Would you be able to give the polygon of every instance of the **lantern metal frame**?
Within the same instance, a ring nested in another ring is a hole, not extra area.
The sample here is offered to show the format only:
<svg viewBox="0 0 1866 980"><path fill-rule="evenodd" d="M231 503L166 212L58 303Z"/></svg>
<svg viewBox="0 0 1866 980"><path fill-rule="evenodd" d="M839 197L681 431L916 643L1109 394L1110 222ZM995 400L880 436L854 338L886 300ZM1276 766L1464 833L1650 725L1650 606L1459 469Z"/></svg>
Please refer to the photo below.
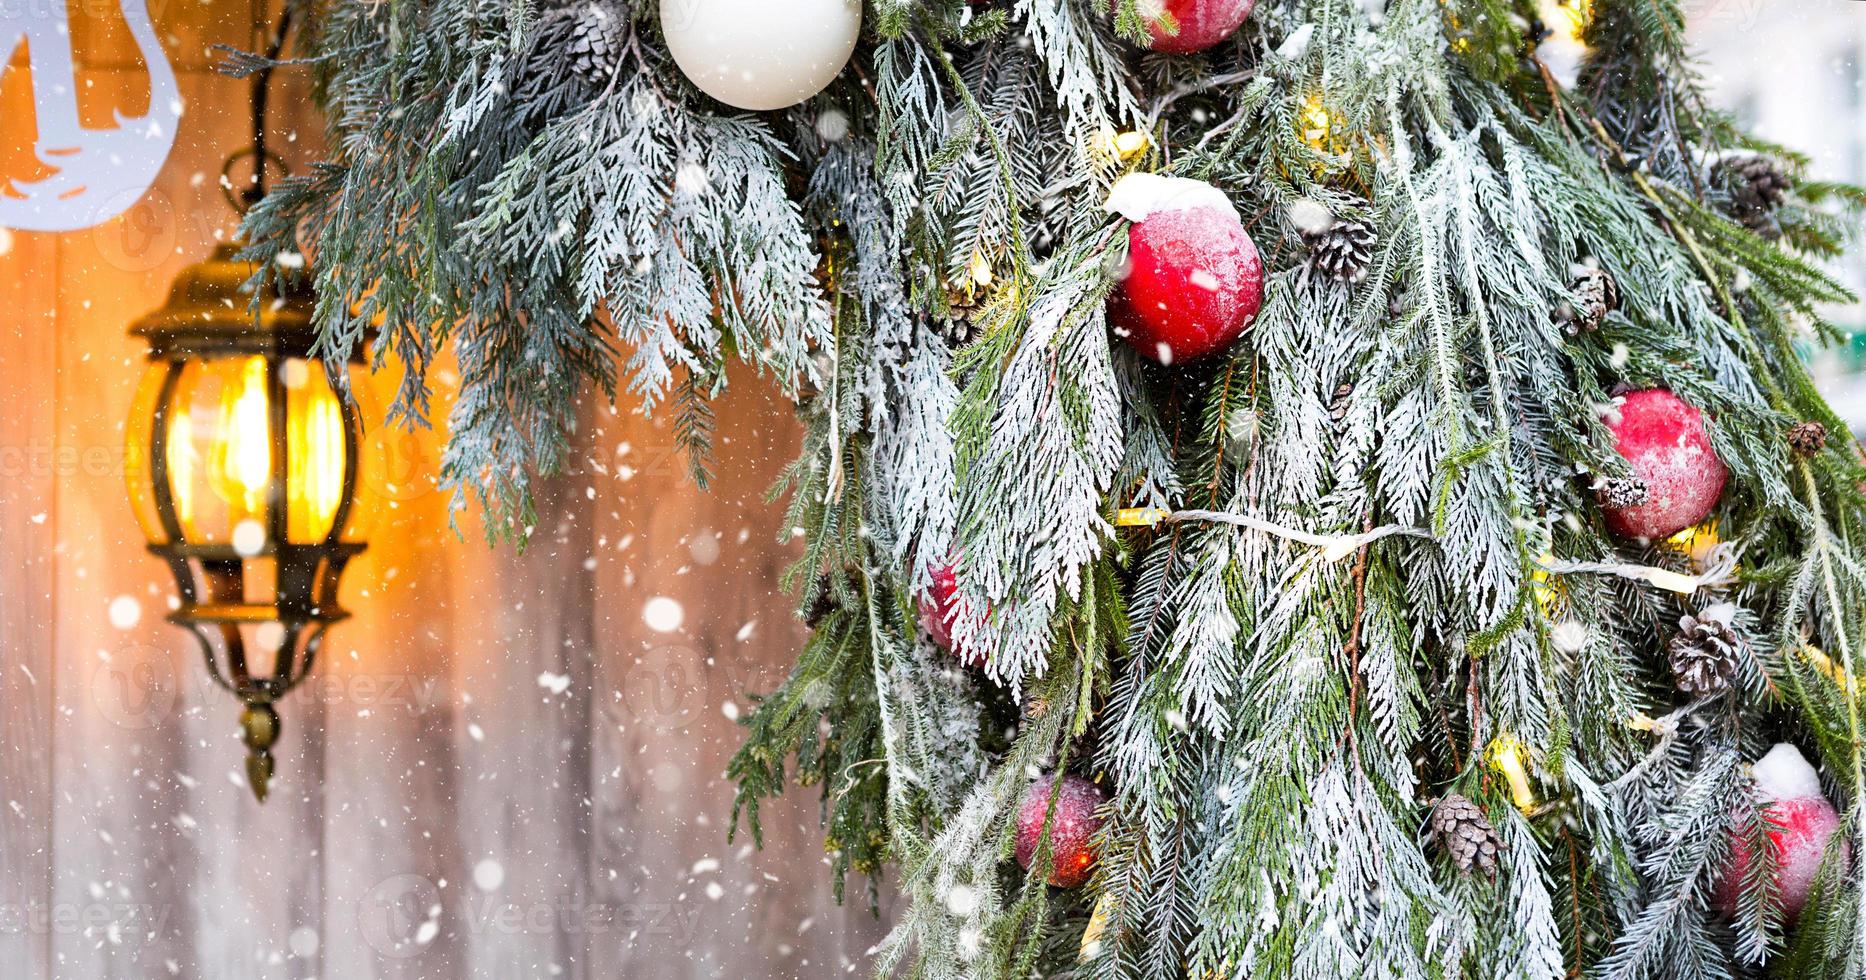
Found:
<svg viewBox="0 0 1866 980"><path fill-rule="evenodd" d="M291 524L292 476L291 401L283 371L290 361L314 362L313 295L301 277L267 276L267 285L254 292L256 264L238 259L238 245L222 244L208 261L190 267L178 278L167 305L139 321L130 332L148 343L147 361L164 371L152 405L138 405L151 413L146 450L148 504L164 540L149 542L148 551L164 560L176 579L180 604L167 618L196 636L211 678L246 704L242 735L252 753L247 767L255 793L263 801L272 770L270 751L280 727L273 704L309 677L328 629L351 615L339 604L338 589L346 564L367 546L347 536L357 506L364 429L357 403L333 382L343 430L343 481L327 530L315 541L293 540ZM169 463L171 420L187 367L228 359L264 358L269 452L264 498L264 541L258 549L240 549L231 541L204 541L190 531L178 508ZM283 631L271 672L255 671L240 627L276 623ZM247 600L247 563L270 559L274 565L271 602ZM362 364L360 350L348 362Z"/></svg>
<svg viewBox="0 0 1866 980"><path fill-rule="evenodd" d="M337 401L343 433L343 480L327 529L315 542L292 539L291 399L283 372L290 361L314 362L316 303L308 275L242 261L238 243L221 243L207 260L187 268L174 282L167 305L141 319L130 332L148 343L149 371L166 364L152 403L136 406L150 411L145 480L134 491L147 496L149 551L167 563L177 583L179 603L166 619L188 630L199 642L210 677L245 705L241 720L249 782L259 801L265 801L273 770L272 748L280 732L275 703L310 676L329 628L351 615L339 604L338 591L345 566L367 546L348 535L357 503L363 444L362 419L354 396L336 377L326 378ZM188 366L251 356L264 358L269 459L264 496L264 541L256 548L237 548L229 527L226 541L192 534L177 506L169 463L171 420ZM251 75L252 144L234 153L223 168L221 184L235 210L243 213L265 197L267 164L285 169L284 161L267 149L266 119L271 75L283 52L299 4L288 0L265 39L263 55L244 55L225 47L233 75ZM249 660L243 628L276 624L281 631L271 671L259 674ZM248 562L272 561L273 584L269 603L247 600ZM252 160L252 174L236 193L230 170L244 157ZM364 363L360 344L344 367ZM265 7L254 4L255 23L262 21Z"/></svg>

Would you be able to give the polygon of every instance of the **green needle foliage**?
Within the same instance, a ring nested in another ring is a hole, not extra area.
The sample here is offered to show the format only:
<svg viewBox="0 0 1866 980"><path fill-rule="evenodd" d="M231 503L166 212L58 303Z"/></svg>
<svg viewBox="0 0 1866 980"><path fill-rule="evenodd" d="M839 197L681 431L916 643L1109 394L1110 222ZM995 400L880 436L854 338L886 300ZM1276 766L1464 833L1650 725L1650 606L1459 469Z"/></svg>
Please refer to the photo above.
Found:
<svg viewBox="0 0 1866 980"><path fill-rule="evenodd" d="M1238 35L1199 56L1147 54L1147 5L1128 0L871 0L854 62L826 92L788 111L729 112L679 76L646 0L594 0L624 28L605 72L576 71L562 54L561 7L511 0L393 0L327 5L314 43L332 158L274 191L247 222L258 257L305 249L318 281L321 352L337 359L377 331L376 362L404 372L398 412L425 420L433 360L448 346L461 364L445 476L509 532L528 524L528 489L573 453L578 400L592 391L675 413L678 437L703 475L729 361L749 362L796 399L808 433L782 487L807 547L791 581L815 630L787 684L761 701L734 763L739 823L757 834L759 803L793 783L819 785L835 872L893 881L904 897L875 966L881 976L1167 978L1866 978L1866 892L1848 854L1866 854L1859 664L1866 610L1866 468L1797 355L1839 335L1822 311L1852 297L1818 262L1843 253L1859 189L1795 180L1806 161L1748 137L1704 101L1684 48L1680 0L1592 0L1586 62L1565 84L1538 59L1533 5L1511 0L1262 0ZM1234 202L1266 259L1266 299L1249 335L1223 356L1162 368L1114 338L1104 310L1125 258L1126 225L1102 206L1114 180L1137 169L1210 181ZM1619 391L1658 385L1702 408L1731 479L1699 545L1619 540L1606 531L1595 486L1630 474L1604 422ZM1748 762L1784 740L1814 759L1844 820L1805 910L1786 922ZM1046 845L1028 870L1013 862L1014 816L1035 776L1057 770L1094 778L1111 795L1089 885L1050 889ZM1665 652L1681 616L1729 602L1740 651L1728 688L1695 697L1677 688ZM1461 870L1427 830L1434 801L1454 792L1476 802L1501 842L1496 876ZM1314 272L1304 216L1320 212L1374 229L1365 275L1346 284ZM930 641L915 606L939 569L955 568L954 645L985 664L972 669ZM1619 574L1544 569L1546 559L1727 573L1683 595ZM1760 223L1725 162L1761 154L1793 188ZM1621 302L1578 330L1584 267L1610 276ZM1325 548L1253 528L1254 521L1335 539L1393 525L1412 531ZM1129 529L1114 514L1143 506L1207 513ZM1517 744L1527 782L1517 800L1496 747ZM1821 422L1827 446L1791 452L1789 428ZM1080 938L1095 908L1106 928L1086 947Z"/></svg>

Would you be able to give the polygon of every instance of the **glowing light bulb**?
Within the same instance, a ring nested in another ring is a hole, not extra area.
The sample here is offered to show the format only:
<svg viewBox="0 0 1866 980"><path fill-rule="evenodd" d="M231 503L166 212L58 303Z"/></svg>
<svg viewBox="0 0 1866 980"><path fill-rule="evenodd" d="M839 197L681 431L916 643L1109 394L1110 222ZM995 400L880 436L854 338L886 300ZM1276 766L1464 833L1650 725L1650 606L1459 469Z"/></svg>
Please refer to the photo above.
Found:
<svg viewBox="0 0 1866 980"><path fill-rule="evenodd" d="M1117 157L1123 161L1129 161L1143 153L1151 146L1151 138L1145 131L1124 131L1113 139L1113 149Z"/></svg>
<svg viewBox="0 0 1866 980"><path fill-rule="evenodd" d="M1113 907L1113 894L1103 893L1093 907L1092 914L1083 934L1080 947L1078 961L1086 964L1099 957L1103 949L1102 941L1112 917Z"/></svg>
<svg viewBox="0 0 1866 980"><path fill-rule="evenodd" d="M1821 673L1833 681L1835 685L1850 695L1858 695L1858 684L1845 667L1837 663L1818 647L1812 644L1804 643L1800 649L1804 658Z"/></svg>
<svg viewBox="0 0 1866 980"><path fill-rule="evenodd" d="M1091 141L1093 149L1101 155L1118 163L1130 163L1145 153L1152 145L1151 135L1143 130L1116 131L1106 127L1096 133Z"/></svg>
<svg viewBox="0 0 1866 980"><path fill-rule="evenodd" d="M1582 38L1592 18L1593 6L1592 0L1562 0L1552 4L1552 16L1546 17L1545 21L1554 32L1565 40L1578 44L1583 43Z"/></svg>
<svg viewBox="0 0 1866 980"><path fill-rule="evenodd" d="M185 411L173 411L169 415L165 457L169 477L168 481L176 515L185 536L194 533L195 506L194 493L198 460L193 441L192 417Z"/></svg>
<svg viewBox="0 0 1866 980"><path fill-rule="evenodd" d="M1511 734L1505 733L1494 738L1488 748L1486 754L1491 766L1504 777L1510 786L1512 800L1519 810L1527 810L1536 805L1537 800L1529 779L1527 750L1521 741Z"/></svg>
<svg viewBox="0 0 1866 980"><path fill-rule="evenodd" d="M1672 549L1686 555L1699 565L1703 565L1709 557L1711 552L1721 541L1715 522L1707 522L1681 531L1666 539L1666 545Z"/></svg>
<svg viewBox="0 0 1866 980"><path fill-rule="evenodd" d="M1297 134L1303 143L1319 153L1338 155L1344 153L1346 148L1339 134L1345 122L1340 114L1329 107L1320 90L1308 92L1296 115L1295 126Z"/></svg>
<svg viewBox="0 0 1866 980"><path fill-rule="evenodd" d="M1544 615L1552 619L1560 608L1565 595L1564 587L1557 581L1546 565L1556 559L1552 552L1545 552L1531 573L1532 587L1537 602Z"/></svg>
<svg viewBox="0 0 1866 980"><path fill-rule="evenodd" d="M991 263L981 250L975 248L967 264L967 274L971 283L980 288L989 287L994 279L994 275Z"/></svg>
<svg viewBox="0 0 1866 980"><path fill-rule="evenodd" d="M301 361L288 362L287 368L302 371L299 384L292 386L288 393L287 439L289 528L292 540L307 541L323 538L331 532L343 495L346 472L345 444L346 424L339 399L321 370Z"/></svg>
<svg viewBox="0 0 1866 980"><path fill-rule="evenodd" d="M215 494L223 500L236 517L256 515L262 511L271 474L272 458L269 399L267 394L268 366L264 357L251 356L238 363L236 376L229 379L222 393L208 475Z"/></svg>

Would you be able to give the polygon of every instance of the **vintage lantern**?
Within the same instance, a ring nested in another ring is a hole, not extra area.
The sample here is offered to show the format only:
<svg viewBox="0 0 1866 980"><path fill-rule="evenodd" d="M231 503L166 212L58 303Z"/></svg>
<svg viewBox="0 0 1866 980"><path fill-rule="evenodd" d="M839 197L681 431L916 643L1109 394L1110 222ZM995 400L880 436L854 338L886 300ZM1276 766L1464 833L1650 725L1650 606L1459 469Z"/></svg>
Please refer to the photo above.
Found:
<svg viewBox="0 0 1866 980"><path fill-rule="evenodd" d="M181 272L165 306L141 319L130 332L148 343L148 364L127 428L126 470L132 502L152 552L166 561L178 582L178 602L168 619L189 629L199 641L211 676L245 704L241 722L250 786L262 803L267 796L280 724L274 703L309 676L328 628L348 615L338 603L338 586L346 563L363 549L360 490L366 486L358 384L333 384L324 361L313 356L315 298L303 269L266 269L239 258L239 245L223 242L208 259ZM249 58L237 73L251 76L252 145L229 158L221 181L235 210L246 210L265 197L267 163L284 164L265 147L269 82L293 23L294 4L287 4L266 39L264 55ZM236 194L230 170L242 159L252 160L252 174ZM349 372L362 373L360 349L348 361Z"/></svg>
<svg viewBox="0 0 1866 980"><path fill-rule="evenodd" d="M265 287L255 287L255 264L237 259L237 246L223 243L209 260L186 269L175 282L167 305L137 322L131 333L149 343L149 362L126 433L131 498L152 552L167 561L178 582L179 604L168 618L197 636L214 679L245 703L242 725L252 789L263 802L273 767L271 750L280 730L274 703L309 675L328 627L348 616L338 603L338 583L346 563L360 551L361 421L358 404L330 381L324 362L311 356L313 298L299 277L270 276Z"/></svg>

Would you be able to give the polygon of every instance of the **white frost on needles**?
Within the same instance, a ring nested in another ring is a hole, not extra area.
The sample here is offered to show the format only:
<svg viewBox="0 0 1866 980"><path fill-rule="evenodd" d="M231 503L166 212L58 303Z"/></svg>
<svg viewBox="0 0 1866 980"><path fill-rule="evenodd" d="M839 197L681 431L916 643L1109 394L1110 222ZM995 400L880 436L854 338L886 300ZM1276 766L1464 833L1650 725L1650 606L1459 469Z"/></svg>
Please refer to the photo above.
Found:
<svg viewBox="0 0 1866 980"><path fill-rule="evenodd" d="M1127 174L1113 185L1103 208L1110 213L1118 213L1132 222L1139 223L1156 213L1213 207L1223 209L1237 217L1236 208L1223 192L1207 182L1150 173Z"/></svg>
<svg viewBox="0 0 1866 980"><path fill-rule="evenodd" d="M1758 797L1767 802L1772 802L1822 796L1818 775L1795 746L1787 743L1778 743L1752 767Z"/></svg>

